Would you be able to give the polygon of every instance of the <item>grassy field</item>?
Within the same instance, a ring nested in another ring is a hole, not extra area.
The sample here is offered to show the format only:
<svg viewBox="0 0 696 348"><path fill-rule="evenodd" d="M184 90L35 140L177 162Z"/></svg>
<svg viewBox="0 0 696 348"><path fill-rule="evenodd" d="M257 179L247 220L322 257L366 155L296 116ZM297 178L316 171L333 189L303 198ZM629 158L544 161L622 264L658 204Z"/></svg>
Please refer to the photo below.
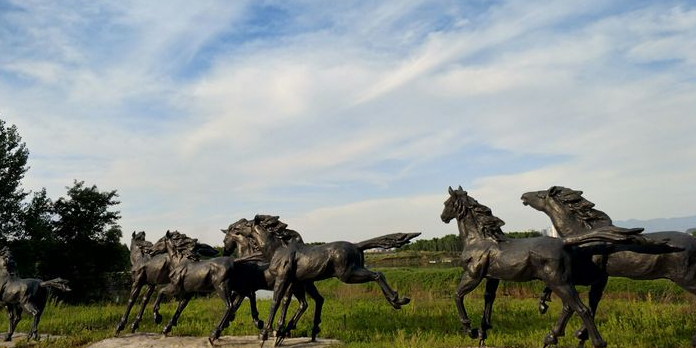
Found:
<svg viewBox="0 0 696 348"><path fill-rule="evenodd" d="M411 297L412 303L399 310L392 309L383 298L376 284L348 285L332 280L317 283L326 300L320 337L341 339L349 347L457 347L474 346L477 342L460 335L453 295L460 273L460 268L394 268L382 269L388 280L400 293ZM696 329L696 317L692 313L696 299L668 281L639 282L620 279L611 279L604 300L600 305L597 321L600 331L611 347L690 347L690 337ZM537 311L536 296L543 286L539 282L525 283L502 283L495 304L493 318L494 327L489 333L488 345L503 347L539 347L543 338L553 324L560 309L560 301L554 298L548 314L540 315ZM65 336L60 339L31 346L46 347L80 347L110 336L125 306L112 304L81 306L51 304L42 318L39 332ZM223 312L218 298L200 298L193 300L174 329L172 335L207 336ZM248 303L238 311L237 320L222 334L227 335L252 335L258 333L251 325ZM475 324L479 323L483 304L481 286L464 301ZM310 308L301 321L296 334L308 335L311 329L311 312L315 309L310 300ZM560 347L574 347L576 343L571 334L580 324L575 317L570 323L567 336L561 340ZM159 332L162 327L152 324L150 308L141 327L140 332ZM174 310L175 302L165 304L162 311L166 321ZM30 322L25 315L17 330L24 332L28 330ZM267 315L268 301L259 301L262 318ZM0 323L5 328L8 322L5 318Z"/></svg>

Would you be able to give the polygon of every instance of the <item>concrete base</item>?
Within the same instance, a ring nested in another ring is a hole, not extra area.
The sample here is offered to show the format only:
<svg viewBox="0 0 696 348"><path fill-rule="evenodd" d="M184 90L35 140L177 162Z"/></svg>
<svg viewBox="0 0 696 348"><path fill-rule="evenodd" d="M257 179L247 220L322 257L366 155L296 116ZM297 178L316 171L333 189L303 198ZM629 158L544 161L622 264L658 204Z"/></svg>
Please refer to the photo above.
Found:
<svg viewBox="0 0 696 348"><path fill-rule="evenodd" d="M0 348L7 348L14 347L17 343L21 342L23 343L27 343L27 333L19 333L15 332L11 341L5 342L0 340ZM40 339L39 342L41 342L47 340L52 340L63 336L48 335L44 334L39 334ZM0 333L0 337L4 337L4 333ZM33 342L38 342L36 341L31 341L30 344Z"/></svg>
<svg viewBox="0 0 696 348"><path fill-rule="evenodd" d="M90 348L194 348L209 348L211 347L206 337L189 337L173 336L165 337L160 334L140 333L129 334L103 340L87 347ZM305 337L289 338L284 340L280 347L299 348L316 348L342 345L341 341L330 339L318 339L317 342L311 342L311 338ZM260 348L260 341L257 336L224 336L215 342L214 347L255 348ZM270 338L263 346L268 348L273 347L274 338Z"/></svg>

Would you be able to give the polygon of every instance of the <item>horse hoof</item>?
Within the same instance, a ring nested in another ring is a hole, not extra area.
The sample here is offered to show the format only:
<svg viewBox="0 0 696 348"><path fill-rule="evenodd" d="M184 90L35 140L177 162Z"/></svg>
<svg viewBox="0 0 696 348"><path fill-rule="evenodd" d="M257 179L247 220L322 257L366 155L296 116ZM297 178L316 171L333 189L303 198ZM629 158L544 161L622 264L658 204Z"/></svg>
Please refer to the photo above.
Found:
<svg viewBox="0 0 696 348"><path fill-rule="evenodd" d="M159 313L155 313L154 316L154 322L157 324L161 324L163 318L162 317Z"/></svg>
<svg viewBox="0 0 696 348"><path fill-rule="evenodd" d="M547 311L549 307L545 302L540 302L538 308L540 314L545 314Z"/></svg>
<svg viewBox="0 0 696 348"><path fill-rule="evenodd" d="M588 332L586 328L582 328L578 330L574 334L576 338L581 341L585 341L588 340L589 336Z"/></svg>
<svg viewBox="0 0 696 348"><path fill-rule="evenodd" d="M262 320L258 320L256 323L257 330L258 329L260 330L263 329L264 325L264 321Z"/></svg>
<svg viewBox="0 0 696 348"><path fill-rule="evenodd" d="M139 328L139 324L136 322L134 322L131 327L131 333L135 333L138 328Z"/></svg>
<svg viewBox="0 0 696 348"><path fill-rule="evenodd" d="M318 328L316 328L312 330L312 334L311 339L312 342L316 342L317 335L319 334L321 330Z"/></svg>
<svg viewBox="0 0 696 348"><path fill-rule="evenodd" d="M6 342L7 342L11 341L12 337L12 336L8 334L6 335L5 335L3 340Z"/></svg>
<svg viewBox="0 0 696 348"><path fill-rule="evenodd" d="M479 337L479 330L476 328L471 328L470 330L469 328L468 334L470 338L475 339Z"/></svg>
<svg viewBox="0 0 696 348"><path fill-rule="evenodd" d="M214 343L215 339L211 337L209 337L208 340L210 346L214 346Z"/></svg>
<svg viewBox="0 0 696 348"><path fill-rule="evenodd" d="M558 342L558 338L552 333L548 333L544 339L544 345L543 347L545 348L552 345L556 345Z"/></svg>

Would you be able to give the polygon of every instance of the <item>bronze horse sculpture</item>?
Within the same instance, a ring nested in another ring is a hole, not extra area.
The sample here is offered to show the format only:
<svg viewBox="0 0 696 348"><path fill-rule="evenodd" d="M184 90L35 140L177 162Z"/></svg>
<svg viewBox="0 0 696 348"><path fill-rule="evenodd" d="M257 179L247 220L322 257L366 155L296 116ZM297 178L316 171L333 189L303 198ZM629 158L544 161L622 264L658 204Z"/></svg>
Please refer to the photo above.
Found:
<svg viewBox="0 0 696 348"><path fill-rule="evenodd" d="M665 278L670 280L692 294L696 294L696 238L682 232L664 231L641 235L653 245L617 245L615 250L608 254L594 259L590 269L598 270L604 278L590 287L590 304L594 312L599 302L608 276L614 276L642 280ZM583 235L602 228L616 228L607 214L594 208L595 204L582 197L582 192L559 186L554 186L546 190L528 192L522 195L523 204L545 213L550 218L555 229L564 238ZM549 299L549 292L545 288L540 300L540 309L546 308L544 301ZM575 335L582 339L584 333L581 328ZM691 344L696 347L696 334L693 335ZM593 289L599 287L598 291Z"/></svg>
<svg viewBox="0 0 696 348"><path fill-rule="evenodd" d="M588 331L594 347L607 347L605 343L596 327L590 310L581 301L571 281L571 256L569 249L573 246L589 245L594 249L601 249L597 242L633 242L641 238L633 235L616 233L609 231L596 232L560 239L548 237L540 237L520 239L510 239L502 231L500 227L505 224L502 220L494 216L489 208L479 203L460 187L456 191L449 187L449 198L445 201L441 219L445 224L456 218L463 247L462 258L464 271L455 296L455 302L464 332L472 338L478 338L481 346L487 337L486 331L491 328L492 307L500 280L522 282L537 279L541 280L561 298L566 309L577 312ZM475 289L484 278L487 279L484 294L484 311L480 330L471 327L471 321L468 317L463 302L465 295ZM544 339L544 347L556 343L565 325L559 320L556 325Z"/></svg>
<svg viewBox="0 0 696 348"><path fill-rule="evenodd" d="M145 239L145 231L140 232L133 232L130 248L130 257L132 282L130 294L125 311L118 323L115 332L116 335L125 328L130 312L138 297L141 291L142 287L146 286L146 290L142 299L142 303L139 311L131 326L131 332L135 332L138 328L146 307L157 285L169 284L169 278L168 274L169 270L168 257L165 250L161 250L157 254L153 249L153 244ZM197 255L204 256L217 256L218 250L206 244L197 243L194 250ZM159 303L162 299L158 298L155 304L154 317L155 322L159 324L163 320L158 311ZM162 238L159 243L163 242Z"/></svg>
<svg viewBox="0 0 696 348"><path fill-rule="evenodd" d="M167 231L162 244L167 251L170 283L160 290L159 295L177 296L180 301L174 314L162 331L164 335L168 334L176 324L182 312L195 294L206 294L214 292L221 298L225 306L225 311L218 325L214 328L209 337L210 345L218 338L233 314L233 297L230 284L234 281L232 271L235 263L228 257L221 257L205 260L199 260L194 250L198 241L180 233L171 233ZM155 248L160 249L156 244Z"/></svg>
<svg viewBox="0 0 696 348"><path fill-rule="evenodd" d="M318 245L311 245L305 244L296 238L294 230L280 229L274 233L264 228L263 218L278 219L264 215L258 215L255 219L251 235L254 239L256 246L270 263L269 272L275 279L272 301L268 319L261 333L262 345L268 338L271 326L281 301L292 287L303 287L308 290L314 287L313 282L334 277L346 283L364 283L373 281L378 283L387 301L396 309L410 302L409 297L401 297L387 284L383 275L365 268L363 250L380 247L385 248L390 248L402 246L421 233L399 233L382 236L358 243L344 242L335 242ZM317 306L312 332L313 340L320 331L318 326L320 321L321 302L316 302ZM281 312L286 313L288 300L286 301ZM285 238L290 241L286 245L280 241ZM280 341L285 331L281 329L277 330L281 334ZM278 336L276 342L280 340Z"/></svg>
<svg viewBox="0 0 696 348"><path fill-rule="evenodd" d="M57 278L47 281L29 278L25 279L19 277L16 273L16 264L9 247L5 247L0 250L0 304L6 307L8 313L9 323L9 330L3 340L10 341L17 325L21 318L23 309L33 316L33 323L28 335L28 340L34 339L38 340L38 325L46 304L48 296L48 288L53 288L63 291L71 291L68 285L68 281L61 278Z"/></svg>
<svg viewBox="0 0 696 348"><path fill-rule="evenodd" d="M260 320L256 304L255 290L274 290L275 278L269 273L269 265L258 248L256 243L251 235L254 222L246 219L241 219L231 225L225 230L221 230L225 234L223 255L230 255L236 250L239 258L235 260L234 274L236 279L244 279L244 282L233 282L232 289L237 297L234 306L236 311L245 297L249 298L252 318L256 327L263 330L264 322ZM294 285L287 296L284 309L286 310L292 295L298 299L299 307L286 327L282 329L285 319L286 311L282 313L277 325L280 329L276 334L276 345L280 344L284 338L290 336L290 331L294 329L301 316L308 307L305 294L309 294L315 302L315 314L314 319L317 329L320 322L321 310L324 299L312 283ZM302 241L301 236L295 231L286 229L287 225L279 221L277 217L265 215L258 215L254 220L267 228L278 233L280 242L286 244L291 240ZM316 340L317 330L313 330L312 340Z"/></svg>

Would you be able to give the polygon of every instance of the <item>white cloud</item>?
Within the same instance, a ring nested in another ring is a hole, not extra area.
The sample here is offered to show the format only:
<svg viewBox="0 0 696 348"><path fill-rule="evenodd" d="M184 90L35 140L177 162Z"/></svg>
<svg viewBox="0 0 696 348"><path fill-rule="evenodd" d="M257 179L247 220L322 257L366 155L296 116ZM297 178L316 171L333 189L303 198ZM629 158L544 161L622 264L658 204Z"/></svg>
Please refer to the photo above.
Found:
<svg viewBox="0 0 696 348"><path fill-rule="evenodd" d="M292 4L281 4L289 17L265 24L280 26L279 32L246 39L244 34L251 9L245 3L89 3L80 10L62 11L61 5L18 3L29 11L7 15L22 37L10 37L0 27L0 49L10 55L0 58L0 75L14 78L0 80L0 110L10 123L17 124L32 153L26 187L47 186L51 195L59 196L74 178L121 191L125 230L179 228L217 240L217 229L255 208L280 215L312 240L329 240L335 236L355 241L398 230L424 229L426 238L457 231L438 219L446 187L430 192L444 175L459 177L470 193L506 222L506 230L547 227L545 217L520 205L519 194L559 184L585 190L588 196L616 219L693 215L693 136L696 87L693 83L695 12L684 6L651 5L634 10L606 12L605 2L503 3L484 9L459 8L460 4L435 5L449 17L445 25L425 15L429 2L410 2L298 9ZM553 158L522 169L518 163L506 168L491 149L519 158ZM479 148L497 170L471 170L467 152ZM349 198L334 197L346 185L360 191ZM294 188L279 199L270 192L279 188ZM417 175L422 184L402 184Z"/></svg>

